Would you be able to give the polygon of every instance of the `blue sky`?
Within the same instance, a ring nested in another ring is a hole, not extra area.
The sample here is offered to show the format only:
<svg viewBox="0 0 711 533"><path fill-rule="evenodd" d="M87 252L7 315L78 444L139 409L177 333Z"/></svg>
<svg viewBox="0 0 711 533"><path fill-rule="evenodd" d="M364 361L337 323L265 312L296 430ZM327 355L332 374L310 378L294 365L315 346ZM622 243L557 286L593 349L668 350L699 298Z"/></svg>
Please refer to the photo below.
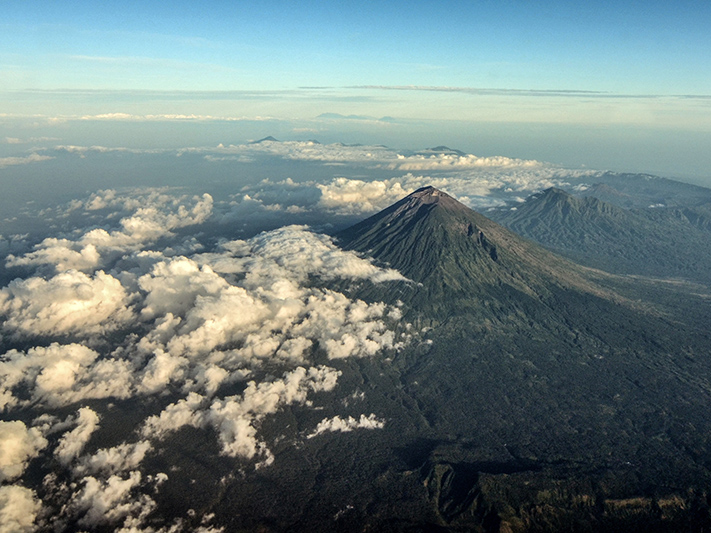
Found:
<svg viewBox="0 0 711 533"><path fill-rule="evenodd" d="M183 89L187 90L290 89L301 86L386 85L414 85L492 87L514 89L572 89L634 94L703 94L711 84L709 65L711 6L704 2L575 2L493 1L471 2L207 2L125 2L120 4L92 2L12 2L3 7L2 60L10 88Z"/></svg>
<svg viewBox="0 0 711 533"><path fill-rule="evenodd" d="M324 113L388 116L408 121L455 121L462 130L468 124L532 124L635 128L660 132L654 143L684 135L701 136L700 148L711 135L711 4L704 2L590 2L489 0L466 2L125 2L121 3L30 1L4 3L0 32L0 113L14 117L55 115L65 118L118 114L147 116L182 115L308 121ZM510 146L500 146L515 156L522 146L512 129ZM700 160L678 174L695 174L707 165ZM295 125L294 131L319 130L312 124ZM580 156L579 164L601 164ZM673 162L663 171L672 172L678 163Z"/></svg>

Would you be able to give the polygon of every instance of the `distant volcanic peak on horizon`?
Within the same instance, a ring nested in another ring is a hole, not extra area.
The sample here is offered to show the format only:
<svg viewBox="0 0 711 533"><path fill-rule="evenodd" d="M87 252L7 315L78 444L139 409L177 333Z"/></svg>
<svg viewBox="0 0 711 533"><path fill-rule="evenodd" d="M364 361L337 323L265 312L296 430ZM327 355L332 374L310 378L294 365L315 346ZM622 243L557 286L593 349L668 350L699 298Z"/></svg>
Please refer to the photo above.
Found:
<svg viewBox="0 0 711 533"><path fill-rule="evenodd" d="M549 187L541 192L539 196L559 196L568 197L573 195L560 188L556 187Z"/></svg>
<svg viewBox="0 0 711 533"><path fill-rule="evenodd" d="M577 199L574 196L562 189L554 187L550 187L538 193L532 195L527 198L524 203L533 201L541 203L568 203Z"/></svg>

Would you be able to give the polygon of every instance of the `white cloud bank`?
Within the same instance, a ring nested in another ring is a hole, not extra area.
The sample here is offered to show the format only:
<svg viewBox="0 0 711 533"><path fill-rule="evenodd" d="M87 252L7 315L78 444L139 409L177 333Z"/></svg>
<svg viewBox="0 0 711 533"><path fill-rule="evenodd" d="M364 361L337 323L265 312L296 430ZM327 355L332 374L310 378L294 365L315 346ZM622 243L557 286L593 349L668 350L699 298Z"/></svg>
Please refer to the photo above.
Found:
<svg viewBox="0 0 711 533"><path fill-rule="evenodd" d="M397 349L401 344L387 324L400 318L398 309L379 303L368 304L351 300L342 294L327 289L309 286L311 277L327 280L338 278L362 280L368 279L376 283L405 279L394 270L378 268L353 253L340 251L327 236L313 234L302 227L289 227L258 235L248 241L231 241L222 244L222 252L196 255L194 259L174 258L156 263L149 273L139 278L138 285L145 295L141 316L144 320L155 320L156 328L142 340L142 347L160 355L166 365L182 365L176 358L199 359L231 371L270 359L302 363L315 342L332 358L372 355L380 349ZM231 276L240 276L234 285L226 280Z"/></svg>
<svg viewBox="0 0 711 533"><path fill-rule="evenodd" d="M33 153L27 156L20 156L0 157L0 169L12 166L22 165L34 163L54 159L54 157L45 155L41 155L36 153Z"/></svg>
<svg viewBox="0 0 711 533"><path fill-rule="evenodd" d="M97 350L75 343L55 342L23 351L15 349L0 356L0 409L35 403L58 407L85 399L126 398L135 394L155 394L174 382L183 381L183 388L212 396L223 382L242 378L254 368L273 362L290 365L303 364L318 346L332 359L371 356L383 349L399 349L407 338L397 337L391 326L401 318L400 309L380 303L366 303L313 284L314 278L326 282L336 278L381 282L405 280L397 271L375 267L371 262L337 248L328 237L312 233L303 227L287 227L244 241L227 241L214 253L166 258L159 254L138 252L134 264L149 271L144 274L122 272L119 279L100 271L90 275L69 269L47 280L37 277L14 281L0 291L0 312L7 317L2 328L13 336L84 337L101 344L115 329L133 327L143 331L137 342L119 350L114 356L100 355ZM31 397L20 400L15 391L25 386Z"/></svg>
<svg viewBox="0 0 711 533"><path fill-rule="evenodd" d="M502 156L486 157L480 157L470 154L463 155L446 153L437 153L424 156L420 154L409 156L398 155L397 161L388 164L388 168L409 171L448 171L482 169L530 169L550 166L535 160L528 160L514 159Z"/></svg>
<svg viewBox="0 0 711 533"><path fill-rule="evenodd" d="M130 393L130 385L132 377L132 369L129 361L110 358L99 359L99 352L75 343L65 345L53 343L46 347L39 346L28 349L26 353L18 350L11 350L0 357L0 411L20 405L45 404L51 407L59 407L87 399L116 398L126 398ZM30 393L30 398L22 401L13 393L17 387L25 387Z"/></svg>
<svg viewBox="0 0 711 533"><path fill-rule="evenodd" d="M232 206L236 214L273 211L294 214L316 211L342 215L373 213L422 186L432 185L444 190L472 208L485 208L505 203L552 186L563 186L601 173L596 171L570 170L546 162L496 156L478 156L444 148L423 150L419 152L401 151L377 145L365 145L323 144L311 141L267 141L254 143L183 148L174 152L176 156L191 154L202 156L206 162L252 162L265 158L305 161L337 167L341 165L362 169L363 173L392 171L394 177L383 179L369 179L338 177L328 182L304 181L265 181L259 184L244 186L240 196L243 200ZM105 151L118 150L131 151L125 148L85 147L60 147L83 156L91 151L100 154ZM298 201L288 195L279 196L280 191L294 193L300 189L321 192L321 201L312 201L309 195L301 195Z"/></svg>
<svg viewBox="0 0 711 533"><path fill-rule="evenodd" d="M244 392L238 396L232 396L207 404L204 398L194 393L190 394L186 399L170 405L159 414L146 420L142 433L146 437L162 437L185 426L200 427L213 427L222 446L222 453L229 456L252 459L258 456L263 458L262 464L268 464L274 459L266 444L257 439L257 426L265 416L276 413L281 407L292 404L305 405L309 392L330 391L335 388L340 372L329 367L321 366L308 368L298 367L292 371L285 373L282 378L267 382L257 383L253 381L249 382Z"/></svg>
<svg viewBox="0 0 711 533"><path fill-rule="evenodd" d="M21 335L55 335L76 334L82 336L88 336L112 331L132 319L133 313L127 308L130 298L120 281L101 270L90 276L72 269L61 273L48 280L38 277L14 280L6 287L0 290L0 314L7 316L2 329Z"/></svg>
<svg viewBox="0 0 711 533"><path fill-rule="evenodd" d="M212 212L212 199L205 194L186 208L184 198L172 202L159 195L127 199L111 190L72 207L86 211L113 210L122 213L118 230L92 229L74 238L46 239L27 255L9 259L12 266L39 266L42 273L16 279L0 290L3 342L10 347L0 358L0 410L32 409L38 416L32 428L19 421L0 423L0 474L2 482L20 482L30 460L42 455L62 473L45 479L44 490L51 526L60 529L68 522L88 529L110 525L132 531L150 530L146 524L156 504L151 494L168 476L145 471L145 457L161 451L156 442L187 425L213 433L224 455L265 467L274 460L268 439L260 433L263 421L289 405L309 409L323 394L335 391L341 371L336 368L338 358L371 357L383 351L400 349L409 339L400 308L379 302L364 302L328 288L333 281L378 283L407 282L397 271L375 267L372 262L338 248L328 236L316 234L302 226L289 226L244 240L221 241L208 252L183 255L146 249L173 229L206 221ZM110 426L112 410L79 406L81 401L159 395L167 391L182 397L144 419L133 437L87 453L95 434ZM27 509L25 520L8 515L19 530L31 530L41 508L33 491L18 485L5 489L0 498ZM360 419L333 419L319 425L319 432L383 427L374 414ZM52 410L76 405L76 414L60 422ZM331 361L328 366L316 364L317 359Z"/></svg>
<svg viewBox="0 0 711 533"><path fill-rule="evenodd" d="M17 485L10 485L6 486L0 486L0 533L30 533L36 531L36 526L35 521L42 507L42 503L38 500L34 491Z"/></svg>
<svg viewBox="0 0 711 533"><path fill-rule="evenodd" d="M268 180L243 188L247 201L240 202L234 209L256 208L291 213L318 211L339 215L353 215L373 213L385 208L420 187L431 185L444 190L472 208L485 208L505 203L553 186L562 186L600 174L596 171L566 169L545 162L511 158L501 156L481 157L445 149L406 154L381 146L348 146L340 144L322 144L311 142L280 142L267 141L256 144L220 146L214 148L186 149L187 152L205 153L207 159L248 158L260 154L295 160L314 161L329 165L348 165L363 168L364 172L390 170L394 177L383 179L368 179L337 177L326 182L285 180L276 182ZM319 190L321 199L311 203L306 196L295 193L299 190Z"/></svg>
<svg viewBox="0 0 711 533"><path fill-rule="evenodd" d="M149 495L137 493L142 484L143 476L139 471L133 471L126 477L112 475L105 479L98 479L92 476L87 476L82 480L83 486L78 492L74 494L69 505L72 514L81 516L77 523L81 526L93 528L105 524L117 523L123 520L123 531L138 531L138 527L142 525L148 515L156 506L155 502Z"/></svg>
<svg viewBox="0 0 711 533"><path fill-rule="evenodd" d="M200 148L185 148L180 153L207 153L225 155L267 154L293 160L318 161L326 163L345 163L363 165L371 167L407 171L448 171L482 169L505 169L549 167L552 165L534 160L527 160L498 156L482 157L444 149L440 150L426 150L420 153L404 154L381 145L365 145L323 144L311 141L263 141L258 143Z"/></svg>
<svg viewBox="0 0 711 533"><path fill-rule="evenodd" d="M122 443L114 447L101 449L89 456L83 456L78 463L73 469L73 473L77 476L88 475L107 474L111 475L135 469L139 466L145 457L152 449L152 444L148 440L143 440L135 443Z"/></svg>
<svg viewBox="0 0 711 533"><path fill-rule="evenodd" d="M359 419L355 419L351 415L344 419L339 416L322 420L313 432L306 437L310 439L321 434L328 432L350 432L356 429L380 429L384 427L385 421L377 418L375 414L372 413L368 416L361 414Z"/></svg>
<svg viewBox="0 0 711 533"><path fill-rule="evenodd" d="M138 206L134 213L120 220L118 229L110 230L98 228L87 232L78 240L47 238L37 245L34 251L20 257L8 256L7 266L54 265L59 272L69 269L84 271L90 271L100 266L109 258L116 258L128 252L140 250L145 244L154 242L160 238L171 235L172 230L205 222L212 215L213 198L208 194L193 198L193 207L186 207L180 198L158 193L149 194L132 202L117 197L115 191L110 190L92 196L83 206L88 210L97 210L112 206L125 209L131 207L137 200Z"/></svg>
<svg viewBox="0 0 711 533"><path fill-rule="evenodd" d="M0 482L11 481L21 476L30 460L38 456L39 452L48 446L48 442L37 428L28 428L22 421L0 421Z"/></svg>
<svg viewBox="0 0 711 533"><path fill-rule="evenodd" d="M467 171L460 171L439 175L418 175L410 173L403 176L380 180L367 181L340 177L325 183L314 184L322 192L317 207L338 215L370 214L386 208L421 187L432 186L445 191L466 205L474 209L481 209L504 204L508 201L518 201L532 193L556 186L560 187L569 185L570 181L590 177L593 173L589 171L574 171L558 169L550 166L524 165L520 167L489 168L485 167L475 172Z"/></svg>

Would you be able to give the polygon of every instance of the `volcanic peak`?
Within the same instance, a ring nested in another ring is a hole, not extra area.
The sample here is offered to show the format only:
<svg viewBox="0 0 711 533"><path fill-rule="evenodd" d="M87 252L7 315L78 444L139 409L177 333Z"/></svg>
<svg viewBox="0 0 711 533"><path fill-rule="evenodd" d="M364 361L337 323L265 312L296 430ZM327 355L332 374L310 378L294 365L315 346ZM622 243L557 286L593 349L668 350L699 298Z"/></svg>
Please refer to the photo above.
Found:
<svg viewBox="0 0 711 533"><path fill-rule="evenodd" d="M423 208L428 212L435 208L443 208L444 211L455 213L461 213L468 212L471 210L449 195L431 186L429 186L418 189L406 197L382 212L382 215L388 215L391 217L401 217L408 218L414 215Z"/></svg>
<svg viewBox="0 0 711 533"><path fill-rule="evenodd" d="M416 190L404 199L416 200L420 203L428 204L435 203L441 203L461 206L462 207L466 207L449 195L432 186L427 186Z"/></svg>
<svg viewBox="0 0 711 533"><path fill-rule="evenodd" d="M478 298L493 301L507 301L515 307L521 303L514 294L537 298L547 298L558 287L591 293L599 293L598 288L591 285L576 266L538 246L521 238L482 215L477 213L442 191L430 186L419 189L388 208L339 233L337 237L342 248L361 252L399 271L408 278L424 285L418 297L424 302L441 303L443 312L459 307L470 309L471 302ZM457 299L462 305L454 304Z"/></svg>

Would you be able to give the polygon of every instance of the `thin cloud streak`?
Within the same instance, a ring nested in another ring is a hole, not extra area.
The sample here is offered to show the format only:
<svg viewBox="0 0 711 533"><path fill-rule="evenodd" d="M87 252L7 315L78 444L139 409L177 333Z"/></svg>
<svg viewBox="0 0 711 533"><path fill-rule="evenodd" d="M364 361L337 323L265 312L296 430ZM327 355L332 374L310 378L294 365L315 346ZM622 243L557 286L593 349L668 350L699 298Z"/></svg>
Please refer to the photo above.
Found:
<svg viewBox="0 0 711 533"><path fill-rule="evenodd" d="M95 63L101 63L111 65L124 65L134 67L138 65L154 67L181 68L198 68L206 70L232 72L242 72L238 69L212 63L202 63L183 61L165 58L157 58L141 56L100 56L78 55L67 56L70 60Z"/></svg>
<svg viewBox="0 0 711 533"><path fill-rule="evenodd" d="M433 86L399 85L394 86L380 85L345 86L344 89L401 91L417 91L461 93L484 96L525 96L548 97L578 97L624 99L654 99L669 98L692 99L711 99L711 95L695 94L630 94L583 90L567 89L515 89L493 88Z"/></svg>

